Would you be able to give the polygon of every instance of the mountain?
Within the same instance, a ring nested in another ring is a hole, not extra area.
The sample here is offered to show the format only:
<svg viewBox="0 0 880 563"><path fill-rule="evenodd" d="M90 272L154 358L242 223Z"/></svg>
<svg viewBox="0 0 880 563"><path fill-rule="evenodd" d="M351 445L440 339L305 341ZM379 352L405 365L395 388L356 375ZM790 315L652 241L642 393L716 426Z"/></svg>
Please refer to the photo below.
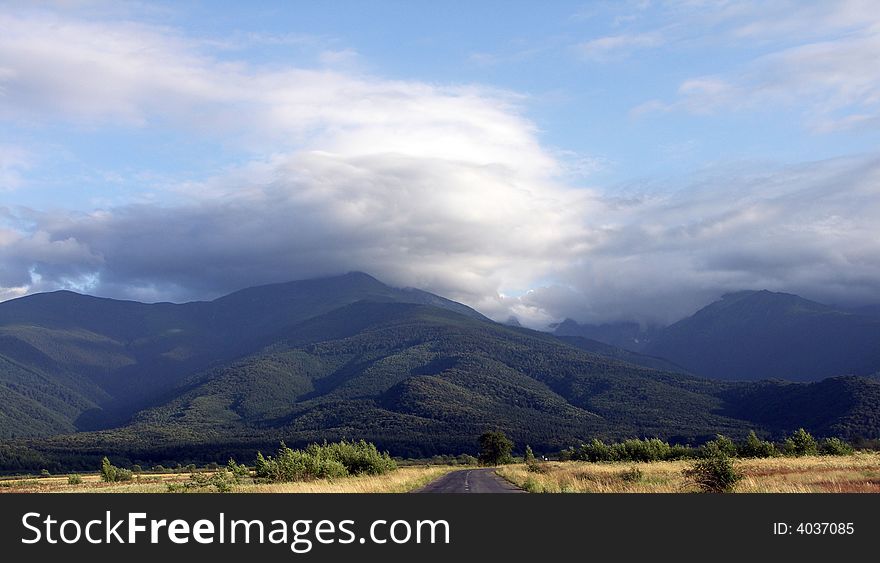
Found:
<svg viewBox="0 0 880 563"><path fill-rule="evenodd" d="M598 341L578 336L557 336L558 339L570 345L585 351L620 360L634 365L671 372L688 373L685 369L672 362L662 358L641 354Z"/></svg>
<svg viewBox="0 0 880 563"><path fill-rule="evenodd" d="M644 353L667 359L696 374L718 379L755 380L771 378L799 381L812 381L836 375L868 375L880 371L880 318L850 312L804 299L795 295L765 291L746 291L726 295L693 315L660 331L645 348Z"/></svg>
<svg viewBox="0 0 880 563"><path fill-rule="evenodd" d="M644 327L637 323L631 322L621 322L601 324L580 324L571 319L566 319L562 322L551 326L555 335L580 337L599 342L630 351L640 353L645 350L659 328L653 327Z"/></svg>
<svg viewBox="0 0 880 563"><path fill-rule="evenodd" d="M870 377L835 378L818 383L721 382L690 375L670 363L579 338L566 338L492 322L466 307L423 292L393 289L362 273L248 289L211 302L149 305L92 298L66 293L29 297L0 305L0 327L9 334L0 351L0 437L0 470L94 467L104 455L143 464L252 458L257 450L273 450L281 439L291 445L344 438L369 439L396 455L417 456L474 451L477 436L488 428L502 429L520 445L529 444L538 451L552 451L595 437L657 436L682 441L701 441L719 432L741 438L751 429L776 438L803 425L816 432L855 437L880 437L880 382Z"/></svg>
<svg viewBox="0 0 880 563"><path fill-rule="evenodd" d="M872 305L868 305L855 308L848 310L851 312L858 315L880 317L880 304L876 304Z"/></svg>
<svg viewBox="0 0 880 563"><path fill-rule="evenodd" d="M358 301L413 303L447 309L470 318L488 321L484 316L463 305L420 290L391 288L365 273L355 272L341 276L261 286L242 290L210 302L148 304L92 297L64 291L33 295L0 303L0 383L7 391L0 400L0 419L9 418L8 424L0 424L0 436L41 435L109 427L124 423L135 412L167 397L187 375L256 351L273 342L287 328L305 320Z"/></svg>

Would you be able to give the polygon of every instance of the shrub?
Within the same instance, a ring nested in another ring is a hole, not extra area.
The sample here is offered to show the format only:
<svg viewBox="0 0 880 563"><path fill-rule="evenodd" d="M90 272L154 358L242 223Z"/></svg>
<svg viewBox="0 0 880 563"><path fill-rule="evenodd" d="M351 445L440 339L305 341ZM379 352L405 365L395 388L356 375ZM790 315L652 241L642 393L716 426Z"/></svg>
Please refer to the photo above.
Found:
<svg viewBox="0 0 880 563"><path fill-rule="evenodd" d="M761 458L774 457L779 455L776 446L771 442L759 439L754 431L750 431L745 443L741 445L738 449L739 456L745 458Z"/></svg>
<svg viewBox="0 0 880 563"><path fill-rule="evenodd" d="M133 466L132 464L131 471L134 473L141 473L143 472L143 468L139 465L138 464L134 464Z"/></svg>
<svg viewBox="0 0 880 563"><path fill-rule="evenodd" d="M471 455L467 454L461 454L455 458L456 464L461 465L474 466L480 464L477 458Z"/></svg>
<svg viewBox="0 0 880 563"><path fill-rule="evenodd" d="M694 449L689 446L685 445L678 444L670 445L670 449L668 455L667 460L676 460L687 459L695 457L695 453Z"/></svg>
<svg viewBox="0 0 880 563"><path fill-rule="evenodd" d="M52 476L51 475L51 473L46 469L42 469L40 472L40 477L44 477L43 478Z"/></svg>
<svg viewBox="0 0 880 563"><path fill-rule="evenodd" d="M533 463L536 461L535 455L534 455L533 451L529 445L526 445L524 456L524 461L526 464Z"/></svg>
<svg viewBox="0 0 880 563"><path fill-rule="evenodd" d="M102 458L101 475L103 482L115 482L130 481L132 478L132 472L128 470L112 465L107 457Z"/></svg>
<svg viewBox="0 0 880 563"><path fill-rule="evenodd" d="M800 428L788 438L784 442L783 450L786 455L800 457L798 456L818 455L818 445L815 439L805 429Z"/></svg>
<svg viewBox="0 0 880 563"><path fill-rule="evenodd" d="M685 445L672 445L659 439L630 439L619 443L607 444L601 440L595 438L586 444L582 444L578 449L568 449L570 459L593 462L629 461L644 462L683 459L693 457L694 453L693 449Z"/></svg>
<svg viewBox="0 0 880 563"><path fill-rule="evenodd" d="M278 482L300 481L363 474L380 475L397 468L396 464L387 452L380 453L374 444L363 441L357 442L348 442L344 441L335 443L311 444L304 450L292 450L283 443L274 457L265 457L258 452L255 464L255 473L258 478Z"/></svg>
<svg viewBox="0 0 880 563"><path fill-rule="evenodd" d="M396 464L387 452L379 452L376 446L363 440L356 442L348 442L344 440L339 442L328 444L326 441L323 445L313 444L306 448L306 452L317 457L325 456L342 464L348 474L357 475L363 474L380 475L396 469Z"/></svg>
<svg viewBox="0 0 880 563"><path fill-rule="evenodd" d="M734 442L730 439L720 434L718 434L714 440L705 443L701 449L701 457L709 458L722 456L725 457L735 457L737 454L737 448Z"/></svg>
<svg viewBox="0 0 880 563"><path fill-rule="evenodd" d="M657 438L643 440L635 439L626 440L613 446L616 453L616 459L630 461L646 462L657 461L668 459L671 452L671 447L668 443L658 439Z"/></svg>
<svg viewBox="0 0 880 563"><path fill-rule="evenodd" d="M638 482L642 480L643 476L643 473L638 467L634 466L619 474L620 479L625 482Z"/></svg>
<svg viewBox="0 0 880 563"><path fill-rule="evenodd" d="M247 466L243 464L239 464L232 458L230 458L227 464L226 469L230 472L235 476L239 478L244 477L250 477L250 471Z"/></svg>
<svg viewBox="0 0 880 563"><path fill-rule="evenodd" d="M571 457L577 460L593 462L608 462L616 460L618 453L613 446L605 444L602 440L594 438L587 444L582 444L579 449L574 452Z"/></svg>
<svg viewBox="0 0 880 563"><path fill-rule="evenodd" d="M854 454L854 448L848 443L836 437L822 439L818 449L821 455L833 455L842 456Z"/></svg>
<svg viewBox="0 0 880 563"><path fill-rule="evenodd" d="M521 484L523 489L530 493L540 493L545 491L538 481L530 476Z"/></svg>
<svg viewBox="0 0 880 563"><path fill-rule="evenodd" d="M183 493L187 492L208 491L213 490L220 493L224 493L231 492L239 482L239 478L225 467L212 474L208 474L200 472L195 472L191 474L189 481L182 483L166 483L168 492Z"/></svg>
<svg viewBox="0 0 880 563"><path fill-rule="evenodd" d="M68 476L68 484L71 485L77 485L82 484L83 481L81 476L77 474L72 474Z"/></svg>
<svg viewBox="0 0 880 563"><path fill-rule="evenodd" d="M479 439L480 449L479 462L485 465L498 465L512 463L513 459L511 454L514 444L502 431L489 431L481 435Z"/></svg>
<svg viewBox="0 0 880 563"><path fill-rule="evenodd" d="M704 492L720 493L731 492L735 489L737 483L743 476L736 470L732 461L728 456L718 455L697 460L689 467L683 470L684 476L692 481Z"/></svg>

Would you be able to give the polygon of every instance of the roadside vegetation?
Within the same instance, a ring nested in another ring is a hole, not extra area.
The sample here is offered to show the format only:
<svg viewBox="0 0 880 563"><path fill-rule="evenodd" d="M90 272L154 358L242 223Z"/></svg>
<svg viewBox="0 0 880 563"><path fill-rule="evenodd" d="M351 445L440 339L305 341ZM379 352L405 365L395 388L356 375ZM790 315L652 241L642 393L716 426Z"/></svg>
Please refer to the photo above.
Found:
<svg viewBox="0 0 880 563"><path fill-rule="evenodd" d="M513 458L514 444L502 431L487 431L478 439L479 458L470 455L440 456L427 460L395 460L366 441L344 441L311 445L295 450L282 443L272 455L257 454L249 466L231 458L226 465L184 466L170 470L158 465L146 470L136 465L120 467L105 456L96 472L55 475L43 470L39 475L0 479L0 492L170 492L174 493L233 492L410 492L449 472L469 465L497 466L499 474L526 491L537 492L880 492L880 451L857 451L848 443L835 437L817 440L802 428L776 443L762 439L753 432L738 443L722 435L697 447L673 444L657 439L632 439L610 443L595 439L552 456L537 454L526 444L521 458Z"/></svg>
<svg viewBox="0 0 880 563"><path fill-rule="evenodd" d="M274 455L266 456L259 452L252 467L231 460L223 467L214 464L201 468L191 465L170 471L163 467L154 467L150 472L134 465L131 469L114 466L105 456L97 473L82 475L52 476L47 473L37 477L8 478L0 480L0 492L135 492L148 493L169 492L173 493L234 492L336 492L340 493L407 492L419 488L461 465L475 463L476 459L469 455L452 458L455 464L423 464L401 467L385 452L380 452L373 443L340 441L333 443L313 444L301 450L294 450L282 443Z"/></svg>
<svg viewBox="0 0 880 563"><path fill-rule="evenodd" d="M741 444L721 435L699 447L676 445L657 439L634 439L607 444L597 439L562 452L559 462L538 462L533 455L526 455L523 464L499 468L498 473L529 492L706 492L715 493L740 492L880 492L880 452L858 452L848 443L835 437L818 441L804 429L800 429L778 444L761 439L752 431Z"/></svg>

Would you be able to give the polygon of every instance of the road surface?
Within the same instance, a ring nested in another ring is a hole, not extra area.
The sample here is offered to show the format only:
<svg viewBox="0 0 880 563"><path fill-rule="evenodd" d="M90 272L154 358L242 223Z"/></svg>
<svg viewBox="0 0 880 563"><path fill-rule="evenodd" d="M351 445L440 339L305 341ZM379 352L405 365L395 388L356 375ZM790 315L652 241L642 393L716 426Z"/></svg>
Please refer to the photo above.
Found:
<svg viewBox="0 0 880 563"><path fill-rule="evenodd" d="M472 469L455 471L447 474L433 481L415 492L420 493L521 493L525 492L497 475L494 469Z"/></svg>

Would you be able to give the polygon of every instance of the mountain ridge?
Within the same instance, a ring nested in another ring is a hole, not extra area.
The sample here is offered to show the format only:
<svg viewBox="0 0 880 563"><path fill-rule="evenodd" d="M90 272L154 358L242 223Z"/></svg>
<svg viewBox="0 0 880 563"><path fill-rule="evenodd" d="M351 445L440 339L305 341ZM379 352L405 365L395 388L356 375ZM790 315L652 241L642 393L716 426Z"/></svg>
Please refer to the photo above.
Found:
<svg viewBox="0 0 880 563"><path fill-rule="evenodd" d="M777 438L808 422L816 433L849 437L880 436L880 379L848 376L816 383L744 382L715 381L691 374L669 362L576 337L563 337L491 321L464 306L424 292L394 289L368 276L351 276L250 288L226 296L216 308L161 306L156 308L56 296L49 299L74 299L87 328L54 320L63 310L48 311L38 299L35 317L48 326L20 324L26 317L20 309L6 316L0 303L0 386L11 391L0 395L0 469L36 464L86 468L108 454L149 463L177 460L224 461L230 454L243 459L282 440L292 445L327 439L368 439L398 455L417 457L471 451L477 436L487 428L501 429L516 440L547 452L595 437L611 439L655 436L696 443L719 433L742 438L750 429ZM838 397L825 406L822 397Z"/></svg>

